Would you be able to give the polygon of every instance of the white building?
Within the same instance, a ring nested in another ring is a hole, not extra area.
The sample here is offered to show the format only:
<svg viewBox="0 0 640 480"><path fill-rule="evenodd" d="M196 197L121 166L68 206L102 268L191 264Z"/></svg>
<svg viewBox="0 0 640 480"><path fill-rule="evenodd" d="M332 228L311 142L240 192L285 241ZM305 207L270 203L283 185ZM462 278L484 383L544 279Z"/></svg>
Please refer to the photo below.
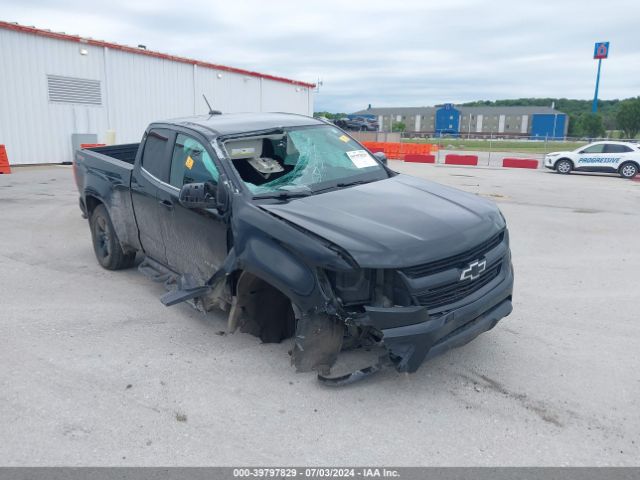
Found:
<svg viewBox="0 0 640 480"><path fill-rule="evenodd" d="M214 109L224 112L276 111L313 115L314 84L303 82L122 45L9 23L0 21L0 144L5 144L11 164L58 163L72 161L72 134L94 134L97 143L104 143L115 136L117 143L138 142L150 121L205 113L209 111L201 95L206 94Z"/></svg>

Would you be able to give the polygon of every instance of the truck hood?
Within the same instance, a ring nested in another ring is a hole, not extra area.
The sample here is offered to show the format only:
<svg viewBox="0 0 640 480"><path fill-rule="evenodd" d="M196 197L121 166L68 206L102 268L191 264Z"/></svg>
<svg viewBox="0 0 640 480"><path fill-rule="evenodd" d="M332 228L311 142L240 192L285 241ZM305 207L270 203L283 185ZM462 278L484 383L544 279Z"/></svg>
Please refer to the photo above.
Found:
<svg viewBox="0 0 640 480"><path fill-rule="evenodd" d="M384 180L292 200L287 203L264 205L259 206L272 214L324 238L346 250L362 268L400 268L418 264L460 253L486 240L504 228L504 221L494 203L480 197L435 183L404 175L398 175Z"/></svg>

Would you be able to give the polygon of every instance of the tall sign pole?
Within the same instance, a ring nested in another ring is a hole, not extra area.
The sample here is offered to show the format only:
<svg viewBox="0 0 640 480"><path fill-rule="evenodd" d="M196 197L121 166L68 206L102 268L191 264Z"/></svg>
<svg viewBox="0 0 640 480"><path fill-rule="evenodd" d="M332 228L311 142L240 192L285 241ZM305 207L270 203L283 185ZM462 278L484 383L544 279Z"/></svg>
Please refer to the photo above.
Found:
<svg viewBox="0 0 640 480"><path fill-rule="evenodd" d="M596 42L594 50L594 56L593 58L598 60L598 65L594 97L592 105L592 112L597 113L597 106L598 93L602 59L608 58L609 46L609 42Z"/></svg>

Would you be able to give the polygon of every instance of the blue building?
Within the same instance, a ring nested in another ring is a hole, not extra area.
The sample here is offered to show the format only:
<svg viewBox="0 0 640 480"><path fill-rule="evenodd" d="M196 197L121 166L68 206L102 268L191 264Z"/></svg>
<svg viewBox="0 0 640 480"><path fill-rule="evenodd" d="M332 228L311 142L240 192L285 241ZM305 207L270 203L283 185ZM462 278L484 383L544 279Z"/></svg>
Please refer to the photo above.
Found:
<svg viewBox="0 0 640 480"><path fill-rule="evenodd" d="M457 109L450 103L436 109L435 114L435 132L436 136L440 136L444 134L451 135L458 135L460 131L460 110Z"/></svg>
<svg viewBox="0 0 640 480"><path fill-rule="evenodd" d="M566 130L565 125L567 119L567 115L562 113L546 114L541 113L532 115L532 122L530 134L532 139L553 138L562 138L566 136Z"/></svg>
<svg viewBox="0 0 640 480"><path fill-rule="evenodd" d="M404 107L368 108L352 114L358 116L376 116L381 130L390 131L395 123L400 122L405 124L407 132L411 132L434 135L459 135L481 137L524 137L534 139L557 139L566 137L568 126L568 116L564 113L548 107L524 106L488 106L466 107L445 104L437 107Z"/></svg>

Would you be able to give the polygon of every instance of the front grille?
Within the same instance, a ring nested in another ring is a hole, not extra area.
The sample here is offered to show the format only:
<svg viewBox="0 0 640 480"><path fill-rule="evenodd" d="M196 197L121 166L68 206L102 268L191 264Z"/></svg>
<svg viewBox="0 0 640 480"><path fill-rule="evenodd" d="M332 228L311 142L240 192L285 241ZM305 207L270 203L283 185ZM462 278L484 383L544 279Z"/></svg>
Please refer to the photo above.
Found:
<svg viewBox="0 0 640 480"><path fill-rule="evenodd" d="M488 252L497 246L503 241L505 233L503 229L503 231L471 249L459 254L435 261L402 269L401 271L410 278L418 278L433 274L453 268L462 268L470 262L482 257Z"/></svg>
<svg viewBox="0 0 640 480"><path fill-rule="evenodd" d="M420 305L426 306L430 309L434 309L445 305L452 304L477 291L481 288L489 283L499 275L502 264L502 259L488 268L475 280L466 280L458 281L440 286L417 294L416 298Z"/></svg>

